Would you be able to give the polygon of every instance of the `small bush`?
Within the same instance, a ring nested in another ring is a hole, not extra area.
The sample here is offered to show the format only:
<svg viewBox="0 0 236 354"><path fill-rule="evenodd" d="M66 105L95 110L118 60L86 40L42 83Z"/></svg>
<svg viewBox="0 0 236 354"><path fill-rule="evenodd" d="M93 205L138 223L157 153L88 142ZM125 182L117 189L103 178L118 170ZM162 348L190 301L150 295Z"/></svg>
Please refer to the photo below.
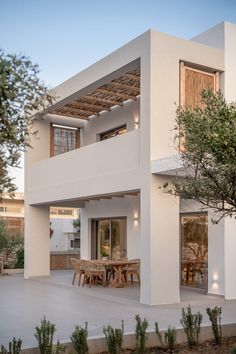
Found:
<svg viewBox="0 0 236 354"><path fill-rule="evenodd" d="M232 349L230 353L231 354L236 354L236 347Z"/></svg>
<svg viewBox="0 0 236 354"><path fill-rule="evenodd" d="M51 323L52 322L46 320L45 317L41 320L41 324L40 326L36 326L35 330L36 330L35 336L38 342L38 347L41 354L52 354L54 353L53 348L53 343L54 335L56 331L56 327L55 324ZM55 350L55 354L58 354L65 351L65 347L60 344L59 340L58 339L57 344Z"/></svg>
<svg viewBox="0 0 236 354"><path fill-rule="evenodd" d="M139 315L137 315L135 316L136 324L135 332L136 344L136 353L139 354L144 354L146 346L147 334L148 321L144 318L142 321Z"/></svg>
<svg viewBox="0 0 236 354"><path fill-rule="evenodd" d="M163 343L161 334L159 330L159 327L158 322L155 322L154 327L155 325L155 332L156 334L161 348L163 348Z"/></svg>
<svg viewBox="0 0 236 354"><path fill-rule="evenodd" d="M103 332L105 336L107 346L109 354L118 354L121 352L123 341L124 327L124 323L122 320L122 328L120 329L115 329L113 328L109 325L108 327L104 327Z"/></svg>
<svg viewBox="0 0 236 354"><path fill-rule="evenodd" d="M190 306L188 306L185 311L184 307L182 310L182 318L180 321L186 334L189 347L191 348L197 345L198 343L198 339L201 327L202 318L202 314L200 312L194 313L193 314Z"/></svg>
<svg viewBox="0 0 236 354"><path fill-rule="evenodd" d="M211 321L212 330L214 337L215 342L217 345L221 344L222 340L222 335L221 318L222 308L220 307L215 306L214 308L207 308L206 311L210 321Z"/></svg>
<svg viewBox="0 0 236 354"><path fill-rule="evenodd" d="M16 253L16 257L15 268L19 268L23 269L24 267L24 248L20 248Z"/></svg>
<svg viewBox="0 0 236 354"><path fill-rule="evenodd" d="M87 341L88 333L87 327L88 329L88 324L89 323L85 322L85 326L84 328L78 325L79 326L76 326L74 331L70 337L74 348L77 354L88 354L89 350Z"/></svg>
<svg viewBox="0 0 236 354"><path fill-rule="evenodd" d="M16 340L15 336L10 343L9 341L8 350L5 346L1 345L1 347L0 354L19 354L21 350L22 340L20 339Z"/></svg>
<svg viewBox="0 0 236 354"><path fill-rule="evenodd" d="M167 349L169 353L173 353L175 348L176 338L176 331L175 327L171 327L169 326L167 331L165 333L165 340L167 347Z"/></svg>

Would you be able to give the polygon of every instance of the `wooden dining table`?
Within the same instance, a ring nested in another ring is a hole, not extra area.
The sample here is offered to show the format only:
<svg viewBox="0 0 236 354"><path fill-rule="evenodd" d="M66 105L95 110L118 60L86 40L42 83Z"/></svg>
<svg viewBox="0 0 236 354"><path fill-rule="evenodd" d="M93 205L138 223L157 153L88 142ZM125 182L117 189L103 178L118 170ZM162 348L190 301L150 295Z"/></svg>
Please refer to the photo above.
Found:
<svg viewBox="0 0 236 354"><path fill-rule="evenodd" d="M130 285L128 283L128 279L127 279L124 277L122 277L122 273L127 265L132 265L137 264L137 260L131 261L133 260L94 260L94 262L100 265L103 265L108 268L112 268L115 273L114 275L114 279L109 282L111 283L107 286L113 287L120 288Z"/></svg>

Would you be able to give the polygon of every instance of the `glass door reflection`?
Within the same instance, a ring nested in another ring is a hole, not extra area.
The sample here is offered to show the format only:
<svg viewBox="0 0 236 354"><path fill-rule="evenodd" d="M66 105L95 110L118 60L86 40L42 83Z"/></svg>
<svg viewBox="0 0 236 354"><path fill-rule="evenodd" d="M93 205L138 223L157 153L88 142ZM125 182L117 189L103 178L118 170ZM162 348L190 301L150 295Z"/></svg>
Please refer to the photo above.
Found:
<svg viewBox="0 0 236 354"><path fill-rule="evenodd" d="M127 254L127 246L126 248L127 240L127 222L126 218L114 218L110 219L106 219L94 220L92 222L92 258L96 259L100 259L106 256L108 259L117 260L126 258Z"/></svg>
<svg viewBox="0 0 236 354"><path fill-rule="evenodd" d="M181 285L189 286L199 288L207 289L208 279L208 219L206 214L187 214L185 215L181 215Z"/></svg>

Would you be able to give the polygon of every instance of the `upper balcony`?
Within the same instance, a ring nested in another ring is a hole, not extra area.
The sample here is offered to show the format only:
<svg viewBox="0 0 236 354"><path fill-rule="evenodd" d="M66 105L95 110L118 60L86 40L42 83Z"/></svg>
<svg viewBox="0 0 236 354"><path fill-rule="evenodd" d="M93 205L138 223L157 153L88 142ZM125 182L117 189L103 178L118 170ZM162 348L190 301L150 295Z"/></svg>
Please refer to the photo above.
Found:
<svg viewBox="0 0 236 354"><path fill-rule="evenodd" d="M82 198L86 198L86 196L96 195L136 189L140 188L140 175L139 170L140 166L139 145L139 129L138 129L119 136L82 147L78 149L53 157L33 163L28 170L28 200L30 204L50 203L51 201L70 200Z"/></svg>

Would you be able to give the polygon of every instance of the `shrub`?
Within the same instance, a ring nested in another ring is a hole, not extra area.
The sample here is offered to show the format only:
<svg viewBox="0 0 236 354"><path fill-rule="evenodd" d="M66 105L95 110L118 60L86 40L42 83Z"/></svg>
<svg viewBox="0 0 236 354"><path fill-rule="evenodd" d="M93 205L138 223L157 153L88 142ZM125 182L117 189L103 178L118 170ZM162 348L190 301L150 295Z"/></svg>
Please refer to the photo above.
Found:
<svg viewBox="0 0 236 354"><path fill-rule="evenodd" d="M23 247L19 249L16 253L16 257L15 268L24 268L24 249Z"/></svg>
<svg viewBox="0 0 236 354"><path fill-rule="evenodd" d="M10 343L9 341L8 349L4 346L2 345L1 347L0 354L19 354L21 350L22 340L20 339L16 340L15 336Z"/></svg>
<svg viewBox="0 0 236 354"><path fill-rule="evenodd" d="M219 345L222 341L222 335L221 318L222 308L216 306L212 309L208 307L206 310L208 316L210 321L211 321L212 330L213 332L215 343Z"/></svg>
<svg viewBox="0 0 236 354"><path fill-rule="evenodd" d="M115 329L109 325L108 327L104 327L103 330L103 332L105 336L107 346L109 354L118 354L121 352L123 340L124 327L124 323L122 320L122 327L121 329L115 328Z"/></svg>
<svg viewBox="0 0 236 354"><path fill-rule="evenodd" d="M201 327L202 318L202 314L200 312L194 313L193 314L190 306L188 306L185 311L184 307L182 310L182 318L180 321L187 337L188 344L190 348L197 345L198 343L198 339Z"/></svg>
<svg viewBox="0 0 236 354"><path fill-rule="evenodd" d="M176 338L176 331L175 327L171 327L169 326L167 331L165 333L165 340L167 347L169 353L173 353L175 348Z"/></svg>
<svg viewBox="0 0 236 354"><path fill-rule="evenodd" d="M232 349L230 353L231 354L236 354L236 347Z"/></svg>
<svg viewBox="0 0 236 354"><path fill-rule="evenodd" d="M78 325L79 326L76 326L74 331L70 337L74 348L76 352L76 353L83 354L88 354L89 351L87 342L88 332L87 327L88 329L88 324L89 323L85 322L85 326L84 328Z"/></svg>
<svg viewBox="0 0 236 354"><path fill-rule="evenodd" d="M154 327L155 325L155 332L159 341L161 348L163 348L163 343L161 334L159 330L159 327L158 322L155 322Z"/></svg>
<svg viewBox="0 0 236 354"><path fill-rule="evenodd" d="M146 333L148 325L148 321L144 318L142 321L139 315L137 315L135 316L136 324L135 332L136 344L136 353L139 354L143 354L145 351L147 337L147 333Z"/></svg>
<svg viewBox="0 0 236 354"><path fill-rule="evenodd" d="M52 322L46 320L45 317L41 320L41 324L40 326L36 326L35 330L36 330L35 336L38 342L38 347L41 354L52 354L54 353L53 348L53 343L54 335L56 331L56 327L55 324L51 323ZM55 351L56 354L57 354L65 351L65 347L60 344L59 339L56 346Z"/></svg>

